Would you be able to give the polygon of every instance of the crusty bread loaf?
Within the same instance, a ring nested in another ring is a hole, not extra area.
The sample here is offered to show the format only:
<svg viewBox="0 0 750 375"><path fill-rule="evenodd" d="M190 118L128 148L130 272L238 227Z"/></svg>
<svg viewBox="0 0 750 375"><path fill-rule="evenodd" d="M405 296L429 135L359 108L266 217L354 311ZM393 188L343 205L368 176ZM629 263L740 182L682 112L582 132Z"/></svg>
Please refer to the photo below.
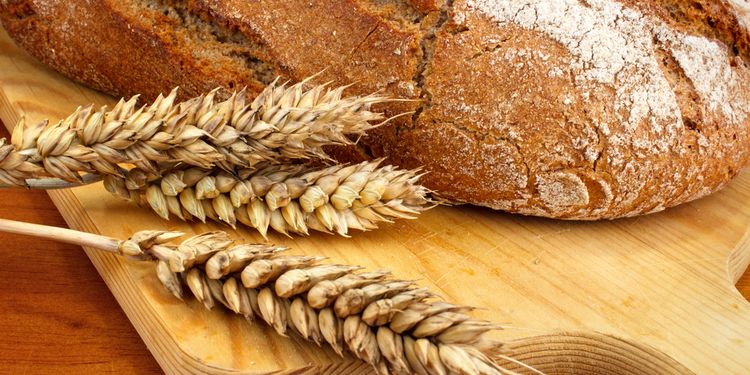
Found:
<svg viewBox="0 0 750 375"><path fill-rule="evenodd" d="M404 167L426 166L426 184L450 199L525 214L570 219L616 218L653 212L710 194L728 182L747 162L750 155L750 35L731 4L720 0L273 0L0 0L2 23L11 35L33 55L72 78L116 95L144 94L148 98L179 85L188 96L219 86L257 90L278 75L295 80L323 71L317 80L356 84L353 89L360 93L383 90L395 96L423 100L386 106L389 115L414 110L413 116L401 119L362 140L357 149L338 150L337 157L349 160L385 155Z"/></svg>

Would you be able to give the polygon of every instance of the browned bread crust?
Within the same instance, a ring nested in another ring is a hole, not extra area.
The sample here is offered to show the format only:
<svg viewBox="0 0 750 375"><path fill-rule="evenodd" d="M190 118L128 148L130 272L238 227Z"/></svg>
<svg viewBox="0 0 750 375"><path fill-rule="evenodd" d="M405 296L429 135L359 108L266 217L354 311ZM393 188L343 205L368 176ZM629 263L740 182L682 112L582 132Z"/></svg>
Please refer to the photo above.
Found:
<svg viewBox="0 0 750 375"><path fill-rule="evenodd" d="M70 77L115 95L143 94L147 99L178 85L189 96L217 87L249 87L254 93L278 75L297 80L322 71L317 80L356 84L352 90L360 93L383 90L397 97L422 100L384 107L390 115L414 110L414 116L400 119L363 140L357 149L338 150L338 158L351 160L384 155L404 167L426 166L426 184L450 199L525 214L568 219L598 219L646 214L704 196L726 184L748 162L750 139L750 36L732 6L721 0L342 0L331 1L287 0L257 1L231 0L0 0L0 18L7 31L31 54Z"/></svg>

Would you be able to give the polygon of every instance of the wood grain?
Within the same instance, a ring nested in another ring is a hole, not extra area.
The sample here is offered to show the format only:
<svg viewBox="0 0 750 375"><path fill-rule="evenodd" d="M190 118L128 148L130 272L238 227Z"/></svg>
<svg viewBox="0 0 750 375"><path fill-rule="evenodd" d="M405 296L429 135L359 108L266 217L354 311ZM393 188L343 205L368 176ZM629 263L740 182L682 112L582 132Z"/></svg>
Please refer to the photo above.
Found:
<svg viewBox="0 0 750 375"><path fill-rule="evenodd" d="M391 269L398 277L415 279L455 302L481 307L476 317L509 324L509 329L497 333L495 337L511 341L511 354L549 373L745 373L750 364L750 305L733 286L750 261L750 173L743 173L724 190L708 198L654 215L634 219L592 223L562 222L508 215L475 207L441 207L430 211L415 221L402 221L372 233L358 233L351 239L317 234L308 238L271 237L271 241L293 247L297 253L326 255L336 262L354 263L373 269ZM160 288L150 265L125 262L111 255L88 251L89 257L162 367L169 372L254 373L315 371L346 374L368 372L365 366L308 344L294 337L280 338L264 325L251 325L220 310L208 312L196 303L181 304ZM37 64L0 34L0 117L12 125L22 113L31 121L62 118L81 103L112 104L112 99L77 85ZM71 227L122 238L139 229L164 228L193 233L224 227L213 224L191 224L161 221L156 215L112 198L98 184L49 194ZM249 229L230 232L234 238L258 242L261 238Z"/></svg>
<svg viewBox="0 0 750 375"><path fill-rule="evenodd" d="M0 279L4 280L4 289L0 297L0 373L7 374L33 373L38 374L79 373L104 374L154 374L161 370L80 247L20 236L0 233L1 252L4 266L0 269ZM45 191L5 190L0 193L0 217L55 226L67 226ZM8 137L7 130L0 126L0 137Z"/></svg>

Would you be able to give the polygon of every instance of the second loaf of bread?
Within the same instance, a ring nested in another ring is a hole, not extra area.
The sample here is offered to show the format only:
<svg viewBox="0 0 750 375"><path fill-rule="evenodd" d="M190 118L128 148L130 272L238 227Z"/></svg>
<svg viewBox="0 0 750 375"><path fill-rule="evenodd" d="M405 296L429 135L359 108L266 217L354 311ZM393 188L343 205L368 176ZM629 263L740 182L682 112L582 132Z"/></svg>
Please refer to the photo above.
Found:
<svg viewBox="0 0 750 375"><path fill-rule="evenodd" d="M426 184L446 198L524 214L570 219L595 219L637 215L656 211L707 195L729 182L748 161L750 142L750 36L736 10L724 0L320 0L189 0L0 0L0 18L10 35L36 57L72 78L115 95L143 94L147 98L181 85L184 95L194 95L217 86L232 88L247 86L254 93L278 75L295 80L323 71L317 80L356 84L352 90L361 93L382 90L394 96L422 101L390 104L385 109L390 115L413 110L413 116L399 119L362 140L358 148L336 152L344 161L383 156L404 167L426 166Z"/></svg>

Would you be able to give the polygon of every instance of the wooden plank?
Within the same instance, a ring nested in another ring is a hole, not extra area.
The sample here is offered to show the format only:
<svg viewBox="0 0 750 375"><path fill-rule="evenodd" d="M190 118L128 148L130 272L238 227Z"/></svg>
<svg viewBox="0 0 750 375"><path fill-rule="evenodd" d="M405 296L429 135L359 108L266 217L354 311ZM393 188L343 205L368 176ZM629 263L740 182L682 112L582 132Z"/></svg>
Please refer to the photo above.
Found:
<svg viewBox="0 0 750 375"><path fill-rule="evenodd" d="M373 233L356 233L351 240L317 233L309 238L294 238L272 235L270 241L290 246L298 253L326 255L336 262L354 263L373 269L390 269L399 277L416 279L455 302L481 307L476 316L510 325L495 337L512 341L512 354L544 371L618 373L648 370L660 373L745 373L750 363L750 305L732 285L750 261L750 203L750 174L744 172L734 183L711 197L652 216L608 222L587 223L565 222L514 216L476 207L441 207L430 211L415 221L400 222ZM339 359L331 350L317 348L293 337L281 338L262 325L251 325L220 310L208 312L194 302L181 304L161 289L150 265L127 263L112 256L88 251L89 257L161 366L169 373L267 373L317 369L330 373L353 373L370 371L350 358ZM3 33L0 38L0 118L12 125L22 113L30 120L61 118L81 103L111 104L113 99L76 85L43 67L14 46ZM223 227L213 224L194 224L161 221L156 215L110 197L99 184L49 194L71 227L122 238L139 229L162 228L194 233ZM239 240L260 241L261 237L248 228L230 233Z"/></svg>

